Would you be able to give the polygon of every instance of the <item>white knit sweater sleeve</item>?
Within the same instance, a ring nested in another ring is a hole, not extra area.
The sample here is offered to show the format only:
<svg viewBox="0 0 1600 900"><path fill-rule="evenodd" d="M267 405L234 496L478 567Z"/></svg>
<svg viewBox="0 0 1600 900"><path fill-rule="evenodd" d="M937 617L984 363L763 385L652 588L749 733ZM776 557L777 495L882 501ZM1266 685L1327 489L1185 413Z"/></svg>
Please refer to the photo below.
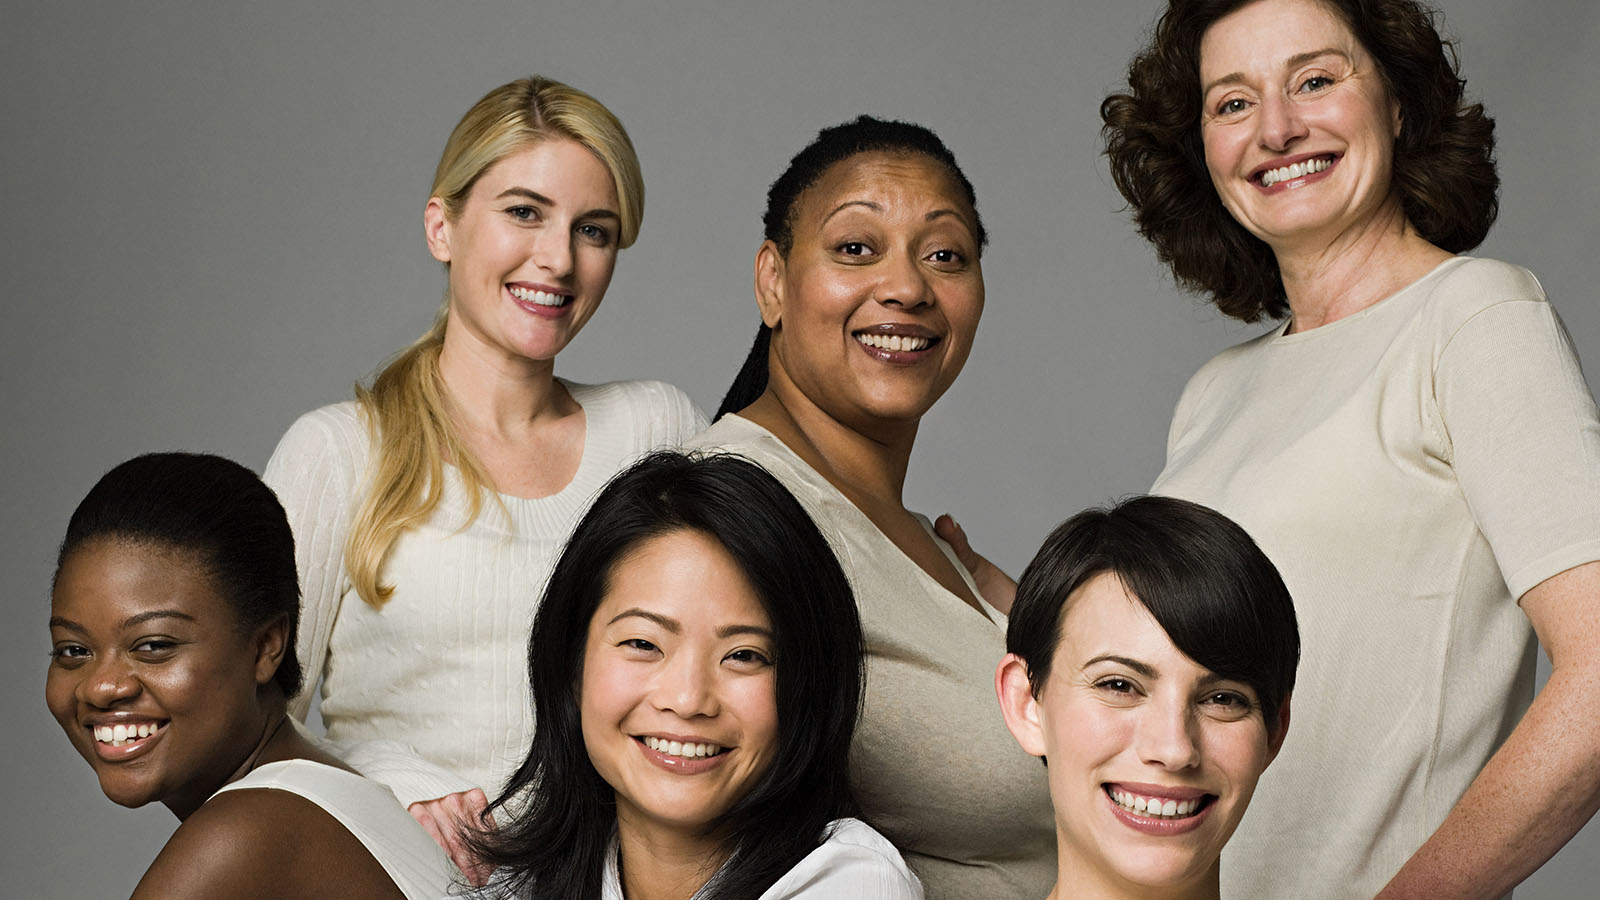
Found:
<svg viewBox="0 0 1600 900"><path fill-rule="evenodd" d="M349 582L344 563L344 552L368 451L368 436L353 402L316 409L299 417L280 441L266 467L263 480L275 491L287 514L295 539L296 559L302 594L296 652L306 676L301 692L289 702L291 715L304 722L326 662L330 636Z"/></svg>
<svg viewBox="0 0 1600 900"><path fill-rule="evenodd" d="M354 403L347 402L317 409L300 417L282 438L267 465L263 480L276 492L287 514L296 542L296 561L302 590L302 611L295 648L306 679L300 692L290 703L290 712L298 721L305 721L327 662L330 637L344 596L350 585L344 562L344 551L365 469L369 448L368 434ZM391 788L404 804L469 790L475 785L421 758L412 748L399 742L383 740L330 745L334 752L362 774Z"/></svg>

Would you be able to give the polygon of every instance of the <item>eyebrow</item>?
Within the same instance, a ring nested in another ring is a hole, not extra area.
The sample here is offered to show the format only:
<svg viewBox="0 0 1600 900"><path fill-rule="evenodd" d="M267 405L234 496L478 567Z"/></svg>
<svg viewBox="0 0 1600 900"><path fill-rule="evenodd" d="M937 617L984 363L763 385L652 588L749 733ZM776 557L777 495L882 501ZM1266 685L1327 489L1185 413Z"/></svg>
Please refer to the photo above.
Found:
<svg viewBox="0 0 1600 900"><path fill-rule="evenodd" d="M197 621L193 616L178 610L152 610L129 617L122 622L119 627L124 629L136 626L155 619L172 618L193 622ZM49 621L49 627L59 627L84 633L88 630L82 625L69 619L58 616L52 616Z"/></svg>
<svg viewBox="0 0 1600 900"><path fill-rule="evenodd" d="M1085 663L1083 668L1087 668L1097 663L1104 662L1113 662L1127 667L1147 678L1158 678L1157 670L1145 663L1129 658L1112 654L1106 654L1092 658Z"/></svg>
<svg viewBox="0 0 1600 900"><path fill-rule="evenodd" d="M1300 53L1290 57L1283 64L1284 69L1292 69L1326 55L1336 55L1348 61L1350 56L1338 47L1330 47ZM1243 83L1247 77L1241 72L1234 72L1216 79L1203 87L1202 96L1209 94L1216 87L1225 84Z"/></svg>
<svg viewBox="0 0 1600 900"><path fill-rule="evenodd" d="M631 608L620 613L607 622L608 626L626 618L634 617L646 619L674 634L681 634L682 626L677 620L638 608ZM718 638L726 638L739 635L756 635L772 640L772 630L760 626L744 624L736 624L722 627L715 632Z"/></svg>
<svg viewBox="0 0 1600 900"><path fill-rule="evenodd" d="M834 216L849 207L860 206L881 213L885 210L880 204L866 200L851 200L843 203L828 213L819 224L825 224ZM972 225L959 210L952 208L941 208L929 212L924 217L924 221L934 221L943 217L954 217L972 231Z"/></svg>
<svg viewBox="0 0 1600 900"><path fill-rule="evenodd" d="M510 197L519 197L541 205L552 207L558 205L551 198L530 189L521 187L511 187L500 193L495 199L500 200ZM580 214L577 218L600 218L620 221L620 215L617 211L606 208L595 208Z"/></svg>

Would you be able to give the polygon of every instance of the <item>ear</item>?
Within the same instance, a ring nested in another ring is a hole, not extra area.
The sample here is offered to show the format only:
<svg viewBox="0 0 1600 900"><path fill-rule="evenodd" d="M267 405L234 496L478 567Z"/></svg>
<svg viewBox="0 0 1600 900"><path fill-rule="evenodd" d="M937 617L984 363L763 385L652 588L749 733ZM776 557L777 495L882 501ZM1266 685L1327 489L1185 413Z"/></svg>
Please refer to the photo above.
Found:
<svg viewBox="0 0 1600 900"><path fill-rule="evenodd" d="M1031 755L1043 757L1046 751L1039 704L1034 695L1025 663L1018 655L1008 653L998 664L995 675L995 688L1006 725L1022 749Z"/></svg>
<svg viewBox="0 0 1600 900"><path fill-rule="evenodd" d="M440 262L450 263L449 240L451 225L445 209L444 202L438 197L430 197L424 212L425 235L431 255Z"/></svg>
<svg viewBox="0 0 1600 900"><path fill-rule="evenodd" d="M1269 736L1269 749L1268 764L1276 757L1283 744L1288 732L1290 721L1291 698L1286 696L1280 707L1276 733Z"/></svg>
<svg viewBox="0 0 1600 900"><path fill-rule="evenodd" d="M287 646L288 618L284 616L276 619L261 628L257 634L255 645L257 655L255 663L255 679L258 685L265 685L273 680L286 652Z"/></svg>
<svg viewBox="0 0 1600 900"><path fill-rule="evenodd" d="M763 242L755 258L754 291L763 322L776 332L780 324L784 298L785 260L773 241L768 240Z"/></svg>

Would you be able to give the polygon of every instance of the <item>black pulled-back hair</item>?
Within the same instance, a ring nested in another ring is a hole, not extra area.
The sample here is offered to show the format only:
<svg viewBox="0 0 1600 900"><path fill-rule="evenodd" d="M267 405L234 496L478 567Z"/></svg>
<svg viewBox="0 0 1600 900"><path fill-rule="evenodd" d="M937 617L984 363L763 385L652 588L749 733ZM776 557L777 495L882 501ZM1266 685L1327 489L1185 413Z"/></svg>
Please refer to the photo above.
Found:
<svg viewBox="0 0 1600 900"><path fill-rule="evenodd" d="M186 553L211 580L216 591L233 610L240 630L252 630L281 618L287 621L285 652L273 679L287 698L299 692L303 675L295 651L300 599L292 531L278 498L252 471L228 459L208 454L168 452L139 456L114 467L97 482L73 512L57 556L56 575L72 554L91 541L110 540Z"/></svg>
<svg viewBox="0 0 1600 900"><path fill-rule="evenodd" d="M792 158L787 168L769 187L763 220L765 240L771 241L785 258L793 247L793 225L799 198L834 165L862 153L885 153L924 156L943 165L955 180L974 214L973 226L979 254L987 244L987 234L978 211L974 188L947 146L932 130L914 123L861 115L857 119L822 129L814 140ZM716 413L715 420L752 404L766 389L770 329L762 323L749 354Z"/></svg>
<svg viewBox="0 0 1600 900"><path fill-rule="evenodd" d="M616 817L615 794L592 765L583 736L578 694L589 625L608 590L619 561L650 539L685 530L707 536L728 552L754 590L773 626L778 753L754 787L713 824L712 830L729 835L731 856L696 900L728 900L758 896L822 842L829 822L852 812L847 776L848 751L862 699L863 639L852 591L828 543L798 502L768 473L743 457L656 452L614 477L576 527L554 568L529 639L529 675L536 725L529 753L489 809L510 821L473 839L487 860L500 867L493 885L503 896L597 900Z"/></svg>
<svg viewBox="0 0 1600 900"><path fill-rule="evenodd" d="M1160 496L1140 496L1110 507L1085 510L1053 530L1021 577L1007 630L1007 650L1023 659L1035 696L1047 682L1071 595L1096 575L1112 572L1164 630L1173 644L1194 662L1218 675L1250 685L1261 702L1268 735L1276 733L1281 705L1292 691L1301 647L1292 599L1276 568L1242 528L1221 513L1188 501Z"/></svg>

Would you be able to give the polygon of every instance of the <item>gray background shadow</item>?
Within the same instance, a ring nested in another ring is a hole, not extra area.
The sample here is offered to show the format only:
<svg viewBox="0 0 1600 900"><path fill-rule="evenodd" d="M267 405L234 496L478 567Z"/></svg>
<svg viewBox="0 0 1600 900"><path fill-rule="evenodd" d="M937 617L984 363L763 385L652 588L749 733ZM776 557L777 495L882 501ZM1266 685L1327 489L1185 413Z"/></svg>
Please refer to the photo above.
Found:
<svg viewBox="0 0 1600 900"><path fill-rule="evenodd" d="M351 384L426 329L445 283L422 241L421 214L436 157L453 122L489 87L534 72L570 81L601 98L627 123L643 160L649 196L641 239L622 256L606 305L557 368L574 380L662 377L714 408L743 357L758 320L749 286L765 186L818 128L864 112L917 120L938 129L968 169L994 240L984 262L989 305L966 373L926 420L907 489L914 509L956 512L983 549L1015 574L1053 524L1084 506L1146 489L1162 465L1167 420L1184 381L1207 357L1262 330L1232 324L1175 289L1129 224L1100 157L1097 109L1161 6L1158 1L796 3L757 12L744 3L353 3L191 4L160 1L11 4L0 39L5 327L0 334L0 407L4 428L3 625L25 649L5 656L4 720L10 722L4 793L3 894L25 898L126 895L176 823L164 808L113 808L43 708L48 590L54 551L71 508L104 470L137 452L178 448L219 452L259 469L298 413L351 395ZM1470 89L1499 121L1503 215L1480 252L1536 271L1573 332L1595 385L1600 341L1594 213L1600 202L1590 158L1600 142L1592 58L1600 42L1600 9L1589 0L1446 0L1446 30L1457 38ZM1600 827L1593 824L1517 893L1521 899L1593 896L1600 866Z"/></svg>

